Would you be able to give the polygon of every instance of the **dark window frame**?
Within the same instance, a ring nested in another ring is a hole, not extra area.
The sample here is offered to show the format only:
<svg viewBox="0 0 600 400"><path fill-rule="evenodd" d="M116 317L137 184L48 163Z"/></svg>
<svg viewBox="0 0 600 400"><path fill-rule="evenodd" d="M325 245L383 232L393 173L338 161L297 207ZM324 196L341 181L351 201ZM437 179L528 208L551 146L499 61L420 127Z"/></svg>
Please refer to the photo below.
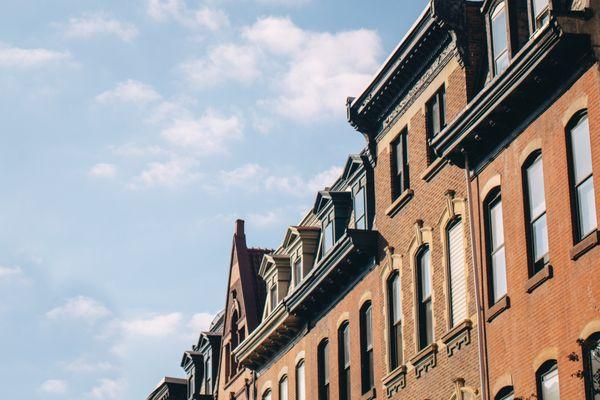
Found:
<svg viewBox="0 0 600 400"><path fill-rule="evenodd" d="M367 393L374 388L374 355L373 334L372 301L367 301L361 306L360 313L360 337L361 359L361 388L362 394Z"/></svg>
<svg viewBox="0 0 600 400"><path fill-rule="evenodd" d="M447 263L446 261L447 266L446 270L447 276L447 283L448 289L447 293L448 315L448 324L450 329L457 325L461 321L454 321L454 315L453 311L455 298L452 289L452 276L451 271L452 267L451 260L452 252L451 254L450 231L457 226L463 223L463 218L459 214L452 219L447 223L445 231L445 237L447 252L446 257ZM466 272L466 264L464 267ZM463 240L465 238L460 238ZM465 292L467 290L465 287ZM464 240L463 245L464 247ZM466 263L466 257L465 260Z"/></svg>
<svg viewBox="0 0 600 400"><path fill-rule="evenodd" d="M505 51L508 57L507 66L510 64L512 57L511 30L510 23L510 14L509 3L505 0L500 0L493 4L490 8L488 19L488 28L489 51L491 59L491 72L494 77L499 75L506 70L506 67L500 71L498 70L497 61L500 57L496 54L496 50L494 47L494 21L500 6L504 7L505 21L506 49L499 54L504 55Z"/></svg>
<svg viewBox="0 0 600 400"><path fill-rule="evenodd" d="M588 337L585 341L582 342L583 366L584 381L585 385L586 400L596 400L600 395L600 367L595 371L592 370L592 365L591 354L592 349L600 347L600 332L596 332ZM600 365L600 353L598 356Z"/></svg>
<svg viewBox="0 0 600 400"><path fill-rule="evenodd" d="M408 129L404 128L396 138L391 143L390 162L391 160L391 176L392 200L394 200L401 196L404 192L410 188L410 171L408 145Z"/></svg>
<svg viewBox="0 0 600 400"><path fill-rule="evenodd" d="M430 145L431 140L441 133L445 127L447 123L446 113L447 109L446 96L446 90L445 85L442 85L426 103L426 110L427 154L429 165L437 158L433 151L432 147Z"/></svg>
<svg viewBox="0 0 600 400"><path fill-rule="evenodd" d="M554 371L558 371L558 367L557 360L548 360L540 366L536 372L536 383L537 399L541 400L545 400L542 393L542 386L543 378L548 374ZM560 379L559 381L559 388L560 386Z"/></svg>
<svg viewBox="0 0 600 400"><path fill-rule="evenodd" d="M535 10L535 4L536 0L528 0L528 8L530 24L530 31L532 35L545 25L548 21L550 14L550 4L551 0L548 0L546 6L540 10L536 15Z"/></svg>
<svg viewBox="0 0 600 400"><path fill-rule="evenodd" d="M321 237L322 242L321 246L322 256L324 256L329 253L330 250L334 247L336 243L335 222L334 211L330 211L322 221L322 233ZM326 238L328 233L327 228L331 225L331 237L329 238L331 241L330 245L326 247L327 243L327 239Z"/></svg>
<svg viewBox="0 0 600 400"><path fill-rule="evenodd" d="M507 386L505 387L504 387L500 390L498 392L494 398L494 400L506 400L511 394L514 398L514 388L511 386Z"/></svg>
<svg viewBox="0 0 600 400"><path fill-rule="evenodd" d="M305 360L303 359L296 364L295 371L295 395L296 400L303 400L301 399L300 398L300 392L301 386L300 384L299 373L301 367L303 370L303 380L302 384L303 384L302 390L304 394L304 400L306 400L306 377Z"/></svg>
<svg viewBox="0 0 600 400"><path fill-rule="evenodd" d="M550 251L549 247L548 226L548 209L546 200L545 185L543 194L544 202L544 211L535 217L531 215L530 193L531 189L528 183L528 171L537 161L541 162L542 176L544 176L544 168L542 150L536 150L529 155L523 165L522 169L523 197L524 210L526 233L526 242L528 258L528 265L529 277L533 277L537 273L544 269L545 266L549 264L549 255ZM548 249L547 251L540 259L536 260L535 253L536 250L534 240L534 224L544 218L546 218L546 229L545 233Z"/></svg>
<svg viewBox="0 0 600 400"><path fill-rule="evenodd" d="M396 369L402 365L404 361L403 359L402 326L402 322L401 298L398 299L398 304L394 304L394 285L398 284L398 295L401 296L400 280L400 276L398 271L393 272L387 280L388 317L389 335L390 372ZM397 310L400 317L398 321L394 320L394 315L396 312L396 305L400 306L400 310Z"/></svg>
<svg viewBox="0 0 600 400"><path fill-rule="evenodd" d="M318 384L318 400L330 400L330 377L329 350L329 340L326 338L321 341L318 346L317 353L317 362Z"/></svg>
<svg viewBox="0 0 600 400"><path fill-rule="evenodd" d="M365 185L359 183L354 186L352 193L353 193L354 224L355 228L364 230L368 228L368 222L367 199L367 190ZM357 206L357 202L356 199L360 196L362 191L363 208L362 206L362 213L359 217ZM360 221L362 221L362 226L358 226Z"/></svg>
<svg viewBox="0 0 600 400"><path fill-rule="evenodd" d="M492 241L492 223L491 212L494 207L498 205L500 206L503 214L503 204L501 188L500 187L496 187L489 192L484 201L484 216L486 255L486 264L488 291L488 302L490 307L499 302L502 298L506 296L508 289L508 279L506 265L506 243L504 233L501 247L495 250ZM506 283L506 289L504 294L496 299L494 295L497 283L494 280L494 265L493 256L498 252L504 250L504 279ZM502 231L504 232L504 220L502 220Z"/></svg>
<svg viewBox="0 0 600 400"><path fill-rule="evenodd" d="M338 360L339 382L339 400L351 400L351 366L350 343L350 329L349 322L345 320L338 329Z"/></svg>
<svg viewBox="0 0 600 400"><path fill-rule="evenodd" d="M288 377L287 375L283 375L279 380L278 385L278 399L281 400L284 398L282 387L283 387L283 383L285 382L285 400L289 399L289 382Z"/></svg>
<svg viewBox="0 0 600 400"><path fill-rule="evenodd" d="M587 119L588 131L588 138L591 142L591 133L589 127L589 117L588 110L584 109L576 113L571 119L566 128L567 156L569 167L569 185L571 202L571 206L573 230L573 240L575 244L578 243L593 233L595 229L593 229L589 232L582 232L581 227L582 218L581 211L579 204L579 197L578 188L591 181L595 199L595 189L593 167L592 165L591 173L587 175L580 182L576 182L575 169L575 149L573 145L572 136L573 131L581 125ZM591 143L589 150L590 154L590 158L593 157ZM597 227L597 219L596 224Z"/></svg>
<svg viewBox="0 0 600 400"><path fill-rule="evenodd" d="M431 253L429 244L424 244L417 252L415 256L417 307L417 329L418 333L417 341L418 351L422 350L434 342L433 322L434 320L432 302L432 284ZM422 270L425 262L427 262L427 271L428 275L427 279L429 283L429 290L427 298L422 296L425 291L425 281ZM425 255L427 255L427 261L425 261Z"/></svg>

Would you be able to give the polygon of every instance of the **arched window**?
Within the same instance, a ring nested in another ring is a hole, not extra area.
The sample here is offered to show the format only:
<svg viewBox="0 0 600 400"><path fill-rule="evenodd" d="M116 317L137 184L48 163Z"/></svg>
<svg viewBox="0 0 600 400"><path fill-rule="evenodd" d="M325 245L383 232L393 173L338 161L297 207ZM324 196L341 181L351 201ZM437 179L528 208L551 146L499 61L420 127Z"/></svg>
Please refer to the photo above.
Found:
<svg viewBox="0 0 600 400"><path fill-rule="evenodd" d="M374 367L373 344L372 319L372 306L370 300L361 307L360 314L360 335L361 357L361 381L362 393L365 394L374 388Z"/></svg>
<svg viewBox="0 0 600 400"><path fill-rule="evenodd" d="M403 364L402 331L402 316L401 299L400 280L399 273L395 272L388 280L387 285L388 309L390 345L389 351L390 355L390 366L391 370L394 370Z"/></svg>
<svg viewBox="0 0 600 400"><path fill-rule="evenodd" d="M485 212L487 261L488 267L489 297L490 306L495 304L505 296L507 292L507 286L506 265L504 240L503 219L502 201L500 189L498 187L488 195L484 204Z"/></svg>
<svg viewBox="0 0 600 400"><path fill-rule="evenodd" d="M305 374L305 363L303 359L296 365L296 400L306 400Z"/></svg>
<svg viewBox="0 0 600 400"><path fill-rule="evenodd" d="M279 384L279 400L288 400L288 381L287 374L280 379Z"/></svg>
<svg viewBox="0 0 600 400"><path fill-rule="evenodd" d="M464 237L464 229L462 219L458 217L448 225L446 235L448 254L447 253L448 273L448 278L450 322L452 328L467 318L468 311L467 308L467 289L465 260Z"/></svg>
<svg viewBox="0 0 600 400"><path fill-rule="evenodd" d="M350 365L350 346L349 327L349 323L345 321L338 330L338 360L339 380L339 384L340 400L349 400L351 392Z"/></svg>
<svg viewBox="0 0 600 400"><path fill-rule="evenodd" d="M556 360L549 360L542 365L538 370L536 374L537 390L539 400L560 400L559 383L558 369Z"/></svg>
<svg viewBox="0 0 600 400"><path fill-rule="evenodd" d="M494 64L494 68L495 76L503 72L509 64L508 33L508 22L506 4L504 0L496 6L491 15L491 30L492 48Z"/></svg>
<svg viewBox="0 0 600 400"><path fill-rule="evenodd" d="M318 347L318 396L319 400L329 400L330 396L329 358L329 342L327 338L321 341Z"/></svg>
<svg viewBox="0 0 600 400"><path fill-rule="evenodd" d="M570 172L571 190L574 213L575 231L575 235L576 243L593 232L597 227L595 196L593 177L592 160L591 148L588 117L587 112L580 112L569 125L567 140L569 146Z"/></svg>
<svg viewBox="0 0 600 400"><path fill-rule="evenodd" d="M600 400L600 332L589 337L583 344L583 350L584 372L586 392L586 400Z"/></svg>
<svg viewBox="0 0 600 400"><path fill-rule="evenodd" d="M548 250L548 238L545 193L543 163L541 152L534 152L528 159L524 166L523 175L524 179L525 209L527 232L527 243L529 254L529 272L531 277L544 268L549 261Z"/></svg>
<svg viewBox="0 0 600 400"><path fill-rule="evenodd" d="M514 390L512 386L508 386L503 388L498 392L494 398L494 400L514 400Z"/></svg>
<svg viewBox="0 0 600 400"><path fill-rule="evenodd" d="M229 361L231 368L230 372L230 376L234 376L237 371L237 362L233 354L233 352L237 347L239 343L238 330L238 322L239 318L237 310L233 312L231 322L231 342L230 361Z"/></svg>
<svg viewBox="0 0 600 400"><path fill-rule="evenodd" d="M266 390L262 397L262 400L271 400L271 390L269 389L267 390Z"/></svg>
<svg viewBox="0 0 600 400"><path fill-rule="evenodd" d="M431 279L431 266L429 246L425 245L419 251L416 256L417 276L417 290L418 312L418 340L419 350L423 349L433 342L433 317L432 302Z"/></svg>

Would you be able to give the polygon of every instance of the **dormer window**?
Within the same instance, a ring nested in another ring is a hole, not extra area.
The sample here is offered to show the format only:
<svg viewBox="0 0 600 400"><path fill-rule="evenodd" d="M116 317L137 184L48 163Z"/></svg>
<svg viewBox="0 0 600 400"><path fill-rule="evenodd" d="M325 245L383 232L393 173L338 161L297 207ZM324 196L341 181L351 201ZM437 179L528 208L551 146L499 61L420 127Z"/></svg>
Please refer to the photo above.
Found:
<svg viewBox="0 0 600 400"><path fill-rule="evenodd" d="M278 303L277 298L277 286L278 285L274 284L270 287L269 301L270 299L270 311L273 312L273 311L277 306Z"/></svg>
<svg viewBox="0 0 600 400"><path fill-rule="evenodd" d="M549 0L532 0L532 10L534 27L534 31L545 25L548 21L550 12L549 7Z"/></svg>
<svg viewBox="0 0 600 400"><path fill-rule="evenodd" d="M294 283L294 287L298 287L301 282L303 278L302 267L302 260L301 256L298 255L295 260L294 263L293 267Z"/></svg>
<svg viewBox="0 0 600 400"><path fill-rule="evenodd" d="M495 75L502 73L507 67L509 63L508 34L508 23L506 3L503 1L496 6L491 15L491 23L492 47L494 66L494 71Z"/></svg>
<svg viewBox="0 0 600 400"><path fill-rule="evenodd" d="M334 233L333 214L330 214L324 223L322 242L323 244L323 254L327 253L331 248L335 242Z"/></svg>
<svg viewBox="0 0 600 400"><path fill-rule="evenodd" d="M366 191L364 186L358 186L354 191L354 209L355 229L367 229L366 206Z"/></svg>

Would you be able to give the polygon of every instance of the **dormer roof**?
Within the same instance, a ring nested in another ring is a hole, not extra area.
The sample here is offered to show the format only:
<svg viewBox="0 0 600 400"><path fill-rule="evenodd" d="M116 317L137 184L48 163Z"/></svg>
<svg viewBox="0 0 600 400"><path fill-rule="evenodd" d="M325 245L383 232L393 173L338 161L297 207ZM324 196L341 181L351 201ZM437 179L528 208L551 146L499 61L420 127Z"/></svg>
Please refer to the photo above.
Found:
<svg viewBox="0 0 600 400"><path fill-rule="evenodd" d="M302 239L308 237L317 237L320 231L320 227L316 226L292 226L288 228L283 244L283 248L289 248L298 238Z"/></svg>
<svg viewBox="0 0 600 400"><path fill-rule="evenodd" d="M338 205L345 205L350 204L351 200L351 193L347 191L329 191L320 191L317 196L313 210L315 214L320 214L322 210L326 208L330 203L334 203L334 207Z"/></svg>
<svg viewBox="0 0 600 400"><path fill-rule="evenodd" d="M259 276L264 279L272 266L275 266L276 268L283 267L289 267L290 263L290 256L285 254L272 254L264 256L259 270Z"/></svg>

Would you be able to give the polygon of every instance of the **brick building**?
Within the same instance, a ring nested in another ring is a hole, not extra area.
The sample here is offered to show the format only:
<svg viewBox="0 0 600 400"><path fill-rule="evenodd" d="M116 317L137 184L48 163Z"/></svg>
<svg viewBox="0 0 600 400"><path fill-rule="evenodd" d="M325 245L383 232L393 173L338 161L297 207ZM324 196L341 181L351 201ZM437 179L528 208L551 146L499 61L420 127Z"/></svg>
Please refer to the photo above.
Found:
<svg viewBox="0 0 600 400"><path fill-rule="evenodd" d="M314 206L301 221L282 232L281 245L274 250L247 247L243 221L236 221L224 310L218 321L181 360L187 375L188 399L250 400L413 399L425 400L600 399L600 284L598 268L595 167L600 161L600 101L598 0L581 1L507 0L432 0L362 94L347 100L349 122L365 137L365 149L349 157L341 176L331 186L316 194Z"/></svg>

